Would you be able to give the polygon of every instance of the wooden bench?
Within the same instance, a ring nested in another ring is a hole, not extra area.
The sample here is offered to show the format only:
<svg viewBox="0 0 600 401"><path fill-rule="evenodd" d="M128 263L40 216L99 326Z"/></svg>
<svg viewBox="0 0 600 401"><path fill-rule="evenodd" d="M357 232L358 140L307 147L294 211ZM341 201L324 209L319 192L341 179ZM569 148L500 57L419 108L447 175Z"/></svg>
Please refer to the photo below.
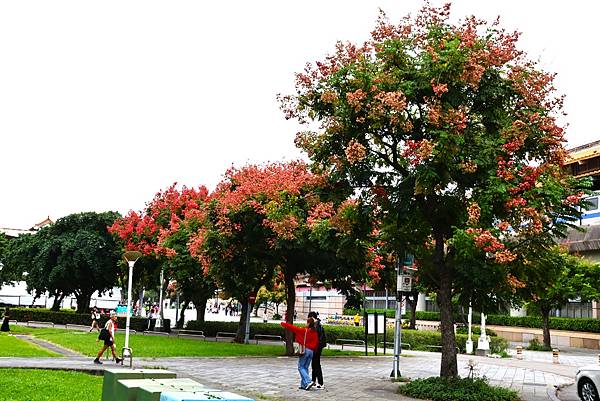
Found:
<svg viewBox="0 0 600 401"><path fill-rule="evenodd" d="M254 337L257 345L261 339L273 341L277 341L282 342L285 344L285 342L282 337L283 336L275 335L259 334L255 334Z"/></svg>
<svg viewBox="0 0 600 401"><path fill-rule="evenodd" d="M219 341L219 339L230 339L235 338L237 334L232 332L217 332L216 334L215 341Z"/></svg>
<svg viewBox="0 0 600 401"><path fill-rule="evenodd" d="M343 350L344 345L363 345L364 347L365 343L364 340L346 339L339 338L335 340L335 344L338 345L342 344L341 345L341 349Z"/></svg>
<svg viewBox="0 0 600 401"><path fill-rule="evenodd" d="M203 331L189 330L179 330L177 334L178 337L184 336L187 337L196 337L206 339L206 338Z"/></svg>
<svg viewBox="0 0 600 401"><path fill-rule="evenodd" d="M27 326L30 326L30 324L42 325L54 327L54 323L52 322L33 321L32 321L27 321Z"/></svg>

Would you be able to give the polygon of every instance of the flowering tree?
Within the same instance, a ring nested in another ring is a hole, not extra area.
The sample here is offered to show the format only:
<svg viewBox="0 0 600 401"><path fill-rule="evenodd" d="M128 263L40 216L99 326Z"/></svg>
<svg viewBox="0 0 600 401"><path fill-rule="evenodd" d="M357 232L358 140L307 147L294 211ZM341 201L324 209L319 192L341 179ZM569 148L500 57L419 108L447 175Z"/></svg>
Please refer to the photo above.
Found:
<svg viewBox="0 0 600 401"><path fill-rule="evenodd" d="M479 255L485 263L476 265L483 274L490 267L505 274L488 276L494 280L483 288L489 298L499 280L507 281L510 264L519 259L530 237L555 235L576 214L575 205L583 195L572 189L572 183L561 168L564 160L563 131L555 120L561 114L562 98L555 95L552 75L542 71L517 48L518 35L501 29L497 21L491 24L471 16L455 26L449 22L449 4L439 9L426 5L414 18L406 17L397 25L391 24L382 14L368 42L361 45L338 43L335 52L322 61L307 65L304 72L297 74L296 94L281 98L285 116L305 122L319 121L320 130L300 132L295 141L323 171L328 171L334 179L349 181L369 202L380 204L388 222L401 230L409 245L423 247L419 269L424 284L436 293L441 313L442 349L441 376L457 376L457 369L451 298L463 291L465 261Z"/></svg>
<svg viewBox="0 0 600 401"><path fill-rule="evenodd" d="M287 298L287 318L290 323L293 319L295 304L295 280L298 274L310 274L313 279L328 279L334 281L334 286L343 289L351 285L354 279L366 276L368 270L364 261L370 262L372 274L376 275L378 257L368 245L369 234L367 222L368 213L362 212L358 202L350 200L340 200L339 191L328 187L326 176L311 173L305 164L300 162L275 163L264 166L251 165L240 169L229 170L215 192L210 225L202 226L191 243L192 252L204 263L206 271L216 276L225 290L235 295L243 304L237 341L241 341L244 330L247 295L271 281L277 268L283 277ZM291 337L288 342L288 352L293 352Z"/></svg>
<svg viewBox="0 0 600 401"><path fill-rule="evenodd" d="M190 236L189 225L183 224L183 220L201 215L208 197L208 190L202 186L197 189L184 187L180 191L174 184L165 190L157 193L152 201L148 203L144 212L140 214L133 211L123 218L116 221L109 230L123 240L126 250L139 250L143 255L148 256L166 269L167 274L163 286L171 279L177 281L179 290L183 296L184 304L193 302L196 307L199 320L203 320L206 302L215 290L214 281L209 277L205 276L198 261L190 255L187 245ZM185 308L182 308L181 318L177 322L183 325ZM154 282L157 272L153 272L152 282Z"/></svg>

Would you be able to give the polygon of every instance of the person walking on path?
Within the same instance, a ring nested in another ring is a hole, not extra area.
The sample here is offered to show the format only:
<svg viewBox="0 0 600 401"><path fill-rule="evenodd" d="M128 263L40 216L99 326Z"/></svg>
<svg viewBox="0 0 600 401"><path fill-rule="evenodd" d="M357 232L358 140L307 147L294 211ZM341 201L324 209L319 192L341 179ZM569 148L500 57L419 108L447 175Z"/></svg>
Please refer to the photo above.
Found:
<svg viewBox="0 0 600 401"><path fill-rule="evenodd" d="M6 307L5 310L2 323L0 330L2 332L9 332L10 330L9 323L10 315L10 311L9 307Z"/></svg>
<svg viewBox="0 0 600 401"><path fill-rule="evenodd" d="M121 363L123 359L118 357L115 350L115 340L114 336L115 332L115 323L117 319L116 312L111 310L110 315L110 319L106 323L104 327L100 332L97 342L100 340L104 340L104 345L98 353L96 358L92 361L96 364L102 364L100 359L106 350L110 348L117 364Z"/></svg>
<svg viewBox="0 0 600 401"><path fill-rule="evenodd" d="M295 340L300 346L299 352L298 369L301 379L299 388L305 390L310 390L313 384L309 375L308 370L311 364L314 350L318 348L318 336L315 327L315 322L313 318L309 317L307 320L306 327L299 327L283 322L281 324L284 328L293 332L295 336Z"/></svg>
<svg viewBox="0 0 600 401"><path fill-rule="evenodd" d="M94 330L98 330L96 331L100 332L100 330L98 322L100 319L100 315L96 307L93 307L92 311L91 312L91 317L92 321L90 330L88 331L91 332Z"/></svg>
<svg viewBox="0 0 600 401"><path fill-rule="evenodd" d="M315 350L313 354L312 363L312 385L319 389L324 387L322 368L321 366L320 359L322 351L327 345L325 331L321 324L321 321L318 316L318 312L311 311L308 315L309 318L313 318L315 321L315 329L317 333L318 339L318 346Z"/></svg>

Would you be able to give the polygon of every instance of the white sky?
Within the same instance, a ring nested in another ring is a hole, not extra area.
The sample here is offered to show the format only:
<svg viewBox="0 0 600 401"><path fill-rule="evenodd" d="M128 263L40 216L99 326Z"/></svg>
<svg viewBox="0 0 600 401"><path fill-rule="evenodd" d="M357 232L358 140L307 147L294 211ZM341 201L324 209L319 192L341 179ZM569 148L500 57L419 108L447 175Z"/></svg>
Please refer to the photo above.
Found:
<svg viewBox="0 0 600 401"><path fill-rule="evenodd" d="M373 28L380 6L393 21L420 8L421 2L411 0L229 1L41 1L0 1L0 227L27 228L49 216L54 219L76 212L115 210L122 213L143 208L156 192L175 182L189 186L207 185L211 190L231 164L297 159L302 154L292 145L297 125L284 119L275 99L277 92L291 93L295 72L301 71L306 62L324 58L338 40L364 41ZM542 61L546 69L558 73L557 87L566 95L569 147L598 139L597 114L599 42L596 1L505 0L501 1L457 0L452 9L456 19L471 13L491 21L500 14L503 27L523 32L520 47Z"/></svg>

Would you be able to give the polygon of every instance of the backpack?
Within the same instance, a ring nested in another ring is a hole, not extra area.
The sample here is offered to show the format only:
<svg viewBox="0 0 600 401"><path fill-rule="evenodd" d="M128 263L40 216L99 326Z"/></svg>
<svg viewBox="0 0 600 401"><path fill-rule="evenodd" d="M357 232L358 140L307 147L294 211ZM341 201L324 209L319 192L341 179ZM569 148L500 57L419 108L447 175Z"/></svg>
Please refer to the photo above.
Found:
<svg viewBox="0 0 600 401"><path fill-rule="evenodd" d="M319 342L319 348L322 349L326 347L327 345L325 330L324 329L320 323L319 321L316 328L317 329L317 333Z"/></svg>

